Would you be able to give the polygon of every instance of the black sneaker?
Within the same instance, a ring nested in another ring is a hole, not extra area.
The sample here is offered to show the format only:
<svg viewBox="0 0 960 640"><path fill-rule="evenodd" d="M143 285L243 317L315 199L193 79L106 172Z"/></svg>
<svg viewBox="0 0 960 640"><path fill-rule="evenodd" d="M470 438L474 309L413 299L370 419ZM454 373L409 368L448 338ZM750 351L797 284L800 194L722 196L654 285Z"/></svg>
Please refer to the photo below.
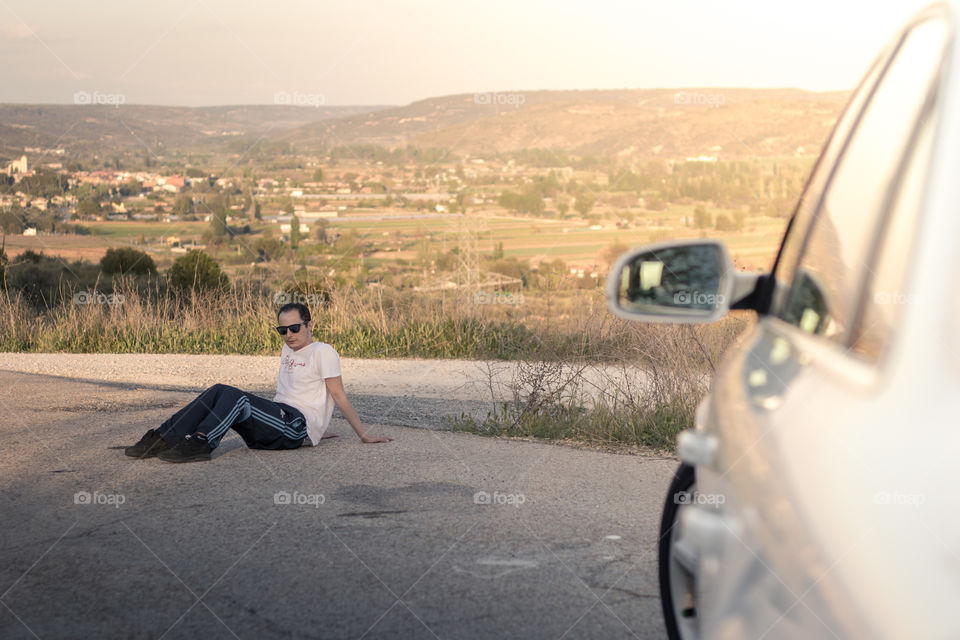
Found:
<svg viewBox="0 0 960 640"><path fill-rule="evenodd" d="M134 445L124 449L125 455L132 457L144 459L156 456L161 452L167 450L168 446L158 432L153 429L149 429L140 440Z"/></svg>
<svg viewBox="0 0 960 640"><path fill-rule="evenodd" d="M159 453L158 457L162 460L170 462L190 462L207 460L211 459L212 448L204 435L196 434L191 434L186 436L182 441L173 447Z"/></svg>

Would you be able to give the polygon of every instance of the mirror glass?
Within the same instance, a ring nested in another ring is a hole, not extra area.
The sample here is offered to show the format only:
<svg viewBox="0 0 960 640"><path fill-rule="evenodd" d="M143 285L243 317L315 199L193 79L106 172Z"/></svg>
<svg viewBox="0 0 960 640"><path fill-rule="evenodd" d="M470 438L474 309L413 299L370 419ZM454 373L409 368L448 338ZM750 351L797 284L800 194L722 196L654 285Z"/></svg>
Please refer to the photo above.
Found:
<svg viewBox="0 0 960 640"><path fill-rule="evenodd" d="M638 254L624 266L620 273L619 304L623 310L637 313L674 315L687 312L694 316L706 316L715 312L718 307L726 303L721 292L721 283L725 270L724 256L717 244L688 244L679 246L656 249Z"/></svg>

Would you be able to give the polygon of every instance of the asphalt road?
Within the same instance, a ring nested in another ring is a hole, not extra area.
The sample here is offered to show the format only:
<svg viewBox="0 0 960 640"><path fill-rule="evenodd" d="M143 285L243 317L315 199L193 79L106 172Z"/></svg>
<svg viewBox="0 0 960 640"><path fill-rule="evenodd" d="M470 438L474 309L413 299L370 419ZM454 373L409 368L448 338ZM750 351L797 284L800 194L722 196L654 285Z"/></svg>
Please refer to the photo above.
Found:
<svg viewBox="0 0 960 640"><path fill-rule="evenodd" d="M0 638L628 638L660 638L664 635L657 596L655 543L662 499L676 462L668 459L611 454L553 445L371 423L367 431L396 438L390 444L362 445L343 420L336 419L330 431L342 435L315 448L278 452L248 450L236 435L226 437L210 462L177 465L155 460L133 461L120 451L193 397L195 391L167 384L116 382L6 371L0 355L0 522ZM407 396L401 404L425 423L436 423L434 400ZM395 405L385 392L353 397L361 415L370 416L376 403Z"/></svg>

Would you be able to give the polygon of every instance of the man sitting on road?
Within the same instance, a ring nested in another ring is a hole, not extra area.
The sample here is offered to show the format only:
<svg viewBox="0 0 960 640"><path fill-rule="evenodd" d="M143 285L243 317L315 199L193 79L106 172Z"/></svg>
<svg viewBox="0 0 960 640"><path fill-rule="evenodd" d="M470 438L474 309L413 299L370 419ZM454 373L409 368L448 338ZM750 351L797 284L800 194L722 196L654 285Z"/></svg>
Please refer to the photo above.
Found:
<svg viewBox="0 0 960 640"><path fill-rule="evenodd" d="M316 446L322 439L331 419L334 402L363 443L389 442L392 438L372 437L365 432L359 417L346 395L342 383L339 354L329 344L312 341L313 324L308 307L299 303L289 303L279 309L277 330L284 340L275 396L271 401L229 386L218 384L209 388L157 428L148 430L138 443L125 449L125 455L137 458L157 457L168 462L191 462L211 459L211 453L231 426L243 438L248 447L258 449L291 449L306 445Z"/></svg>

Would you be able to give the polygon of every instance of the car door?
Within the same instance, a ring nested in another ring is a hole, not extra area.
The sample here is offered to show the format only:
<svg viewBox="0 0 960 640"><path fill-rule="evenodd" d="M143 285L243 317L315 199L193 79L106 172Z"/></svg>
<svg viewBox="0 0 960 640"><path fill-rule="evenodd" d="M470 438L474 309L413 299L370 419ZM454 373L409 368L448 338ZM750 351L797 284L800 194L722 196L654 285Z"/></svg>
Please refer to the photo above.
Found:
<svg viewBox="0 0 960 640"><path fill-rule="evenodd" d="M856 548L834 548L824 543L824 518L844 518L843 467L856 450L842 439L845 424L862 416L882 378L883 347L895 332L897 316L877 307L878 272L885 273L882 284L894 296L909 263L910 239L920 218L923 174L934 136L941 64L951 37L947 19L940 10L932 10L919 18L878 58L839 122L802 195L766 290L767 309L741 349L729 357L715 378L711 395L699 414L698 437L719 438L715 456L697 467L698 492L722 496L721 508L686 519L699 543L698 614L703 637L882 637L891 630L869 629L869 612L857 609L857 598L834 570Z"/></svg>

